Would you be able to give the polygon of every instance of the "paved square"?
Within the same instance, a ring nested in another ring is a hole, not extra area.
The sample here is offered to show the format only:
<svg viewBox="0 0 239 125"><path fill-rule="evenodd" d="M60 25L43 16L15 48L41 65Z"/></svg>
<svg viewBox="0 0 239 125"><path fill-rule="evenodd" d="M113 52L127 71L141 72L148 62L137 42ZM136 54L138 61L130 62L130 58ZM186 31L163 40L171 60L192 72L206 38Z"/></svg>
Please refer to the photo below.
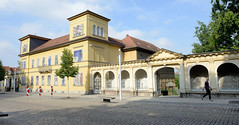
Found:
<svg viewBox="0 0 239 125"><path fill-rule="evenodd" d="M212 102L205 98L203 101L199 98L190 98L168 97L158 97L154 98L148 97L123 97L123 101L118 101L119 97L118 97L110 103L102 103L103 95L82 95L70 94L71 98L66 98L66 94L55 94L53 98L48 94L44 94L40 97L36 94L31 94L28 98L22 93L8 93L6 94L0 94L0 112L8 113L10 115L6 117L0 117L0 125L20 125L51 124L74 125L72 124L81 125L95 125L116 124L151 125L166 124L170 125L174 124L183 125L190 125L194 124L203 125L214 125L239 125L239 104L230 104L227 102L231 99L216 99Z"/></svg>

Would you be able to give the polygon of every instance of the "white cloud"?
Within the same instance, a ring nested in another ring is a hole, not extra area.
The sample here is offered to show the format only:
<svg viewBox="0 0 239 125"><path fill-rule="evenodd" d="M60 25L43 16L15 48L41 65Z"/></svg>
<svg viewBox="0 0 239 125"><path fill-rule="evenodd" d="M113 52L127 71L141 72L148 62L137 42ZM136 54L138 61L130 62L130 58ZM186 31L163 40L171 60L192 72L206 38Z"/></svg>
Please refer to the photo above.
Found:
<svg viewBox="0 0 239 125"><path fill-rule="evenodd" d="M108 4L101 5L102 2L98 0L89 0L91 1L85 0L78 1L58 0L1 0L0 3L0 10L6 11L9 12L15 12L28 14L36 16L48 18L53 19L66 19L66 17L69 17L84 11L88 9L93 11L97 13L101 13L106 12L112 9L111 2L108 2Z"/></svg>
<svg viewBox="0 0 239 125"><path fill-rule="evenodd" d="M4 40L0 40L0 58L3 63L3 65L10 66L17 66L17 60L20 58L17 55L19 54L18 47L17 47L8 41Z"/></svg>
<svg viewBox="0 0 239 125"><path fill-rule="evenodd" d="M109 36L111 36L118 39L122 39L126 37L127 34L134 37L139 38L143 38L144 37L144 33L141 31L137 29L126 30L120 31L116 31L116 29L115 29L111 26L109 26Z"/></svg>
<svg viewBox="0 0 239 125"><path fill-rule="evenodd" d="M173 42L171 41L167 38L163 38L165 37L161 38L160 38L154 42L159 48L172 49L173 45Z"/></svg>

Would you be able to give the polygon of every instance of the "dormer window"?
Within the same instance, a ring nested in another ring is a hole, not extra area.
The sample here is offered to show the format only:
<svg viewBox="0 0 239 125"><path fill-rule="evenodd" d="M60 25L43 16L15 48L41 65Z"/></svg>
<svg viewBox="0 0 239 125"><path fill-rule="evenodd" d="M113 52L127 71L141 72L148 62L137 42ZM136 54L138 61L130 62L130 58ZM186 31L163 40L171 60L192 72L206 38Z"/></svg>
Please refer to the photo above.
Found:
<svg viewBox="0 0 239 125"><path fill-rule="evenodd" d="M24 44L22 50L22 52L26 52L27 50L27 44Z"/></svg>
<svg viewBox="0 0 239 125"><path fill-rule="evenodd" d="M83 24L82 24L75 26L73 29L73 37L77 37L83 35Z"/></svg>

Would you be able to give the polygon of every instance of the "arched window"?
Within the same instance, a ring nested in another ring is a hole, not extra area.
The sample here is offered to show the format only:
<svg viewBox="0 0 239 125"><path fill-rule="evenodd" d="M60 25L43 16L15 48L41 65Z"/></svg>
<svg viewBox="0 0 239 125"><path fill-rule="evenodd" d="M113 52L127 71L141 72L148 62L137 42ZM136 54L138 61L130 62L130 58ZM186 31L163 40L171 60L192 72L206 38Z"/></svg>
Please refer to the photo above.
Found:
<svg viewBox="0 0 239 125"><path fill-rule="evenodd" d="M101 27L97 26L97 34L99 37L100 33L100 28Z"/></svg>
<svg viewBox="0 0 239 125"><path fill-rule="evenodd" d="M92 32L93 30L93 35L96 35L96 25L93 25Z"/></svg>
<svg viewBox="0 0 239 125"><path fill-rule="evenodd" d="M104 28L102 26L100 32L101 30L101 37L104 37Z"/></svg>

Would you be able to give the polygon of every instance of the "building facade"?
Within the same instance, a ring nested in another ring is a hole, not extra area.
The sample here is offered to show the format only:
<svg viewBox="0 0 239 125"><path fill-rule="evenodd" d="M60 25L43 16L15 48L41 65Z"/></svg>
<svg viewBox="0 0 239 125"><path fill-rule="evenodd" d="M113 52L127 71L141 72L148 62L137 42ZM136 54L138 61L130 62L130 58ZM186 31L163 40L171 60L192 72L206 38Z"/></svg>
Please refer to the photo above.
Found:
<svg viewBox="0 0 239 125"><path fill-rule="evenodd" d="M185 96L197 94L202 94L202 88L206 78L210 78L210 83L213 89L213 93L218 96L230 94L238 97L239 93L239 50L185 55L164 49L161 49L147 42L128 35L123 39L119 40L108 36L108 22L111 20L88 10L84 12L69 18L70 30L69 34L55 39L51 39L33 35L27 35L19 39L21 43L21 51L20 55L21 67L21 83L19 88L22 92L28 84L33 92L37 92L40 85L44 92L49 92L51 86L54 86L54 91L60 93L66 92L66 81L55 75L55 71L60 68L62 49L67 48L71 50L74 56L74 65L79 67L79 73L74 78L70 78L69 82L70 92L75 93L89 94L93 93L106 94L112 94L117 95L119 92L119 67L118 58L119 52L122 56L122 68L121 72L122 76L122 94L129 95L156 96L160 95L162 90L166 87L168 83L175 83L175 73L179 74L180 92L181 96Z"/></svg>

